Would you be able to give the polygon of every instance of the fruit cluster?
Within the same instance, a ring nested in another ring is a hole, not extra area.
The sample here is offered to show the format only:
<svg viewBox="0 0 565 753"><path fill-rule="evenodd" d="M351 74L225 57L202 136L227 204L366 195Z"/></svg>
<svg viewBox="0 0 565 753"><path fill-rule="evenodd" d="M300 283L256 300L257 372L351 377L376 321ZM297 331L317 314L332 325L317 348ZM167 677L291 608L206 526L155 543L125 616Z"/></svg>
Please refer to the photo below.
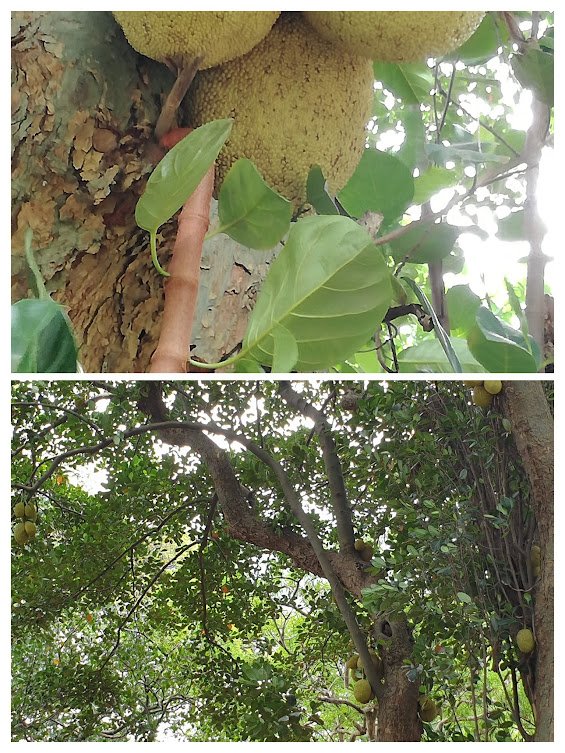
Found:
<svg viewBox="0 0 565 753"><path fill-rule="evenodd" d="M474 404L481 408L488 409L492 403L494 396L499 394L502 390L502 382L499 380L488 380L484 381L465 381L464 384L469 387L473 387L472 400Z"/></svg>
<svg viewBox="0 0 565 753"><path fill-rule="evenodd" d="M23 546L35 537L37 530L36 522L37 516L36 506L32 502L25 503L20 501L13 506L13 514L17 521L14 527L13 532L14 539L19 545Z"/></svg>

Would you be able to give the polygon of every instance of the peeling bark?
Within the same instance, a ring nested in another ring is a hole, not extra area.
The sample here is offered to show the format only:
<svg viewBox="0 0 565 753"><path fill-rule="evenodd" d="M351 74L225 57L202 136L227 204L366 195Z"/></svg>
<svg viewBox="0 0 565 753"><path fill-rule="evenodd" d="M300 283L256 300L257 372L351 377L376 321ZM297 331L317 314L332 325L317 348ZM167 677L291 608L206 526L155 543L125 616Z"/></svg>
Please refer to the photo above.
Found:
<svg viewBox="0 0 565 753"><path fill-rule="evenodd" d="M163 280L151 264L147 234L135 226L134 207L156 160L153 132L164 97L174 82L169 69L140 55L129 46L110 12L13 12L12 23L12 300L30 295L22 239L27 226L33 229L33 248L48 289L67 308L76 333L82 367L87 372L144 372L157 343L163 306ZM250 251L221 236L205 243L200 287L192 339L192 356L208 361L218 361L241 341L257 290L276 252ZM166 266L174 242L176 218L161 229L160 260Z"/></svg>

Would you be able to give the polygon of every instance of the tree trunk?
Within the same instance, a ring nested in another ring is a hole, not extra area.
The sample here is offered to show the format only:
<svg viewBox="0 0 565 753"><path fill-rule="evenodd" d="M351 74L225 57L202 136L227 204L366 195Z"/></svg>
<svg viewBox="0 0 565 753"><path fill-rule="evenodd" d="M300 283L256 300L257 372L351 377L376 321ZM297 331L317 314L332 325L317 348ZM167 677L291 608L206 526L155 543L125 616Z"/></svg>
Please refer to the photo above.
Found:
<svg viewBox="0 0 565 753"><path fill-rule="evenodd" d="M12 300L30 296L22 241L27 227L33 228L33 250L48 289L68 310L80 350L80 363L86 372L145 372L158 339L163 301L163 279L151 265L147 233L137 227L134 217L135 204L159 155L152 136L162 100L174 81L167 68L140 55L130 47L110 12L77 12L13 12L12 21ZM249 251L221 235L204 244L199 295L193 331L193 356L208 361L218 361L241 341L255 294L275 252ZM176 233L176 218L161 229L158 254L165 267Z"/></svg>
<svg viewBox="0 0 565 753"><path fill-rule="evenodd" d="M504 412L511 423L513 436L531 484L533 506L537 527L537 542L541 550L541 572L535 589L534 627L536 646L535 671L535 697L536 729L535 742L549 742L554 740L554 594L554 543L553 539L554 523L554 461L553 420L541 381L525 382L508 381L504 383L503 400Z"/></svg>

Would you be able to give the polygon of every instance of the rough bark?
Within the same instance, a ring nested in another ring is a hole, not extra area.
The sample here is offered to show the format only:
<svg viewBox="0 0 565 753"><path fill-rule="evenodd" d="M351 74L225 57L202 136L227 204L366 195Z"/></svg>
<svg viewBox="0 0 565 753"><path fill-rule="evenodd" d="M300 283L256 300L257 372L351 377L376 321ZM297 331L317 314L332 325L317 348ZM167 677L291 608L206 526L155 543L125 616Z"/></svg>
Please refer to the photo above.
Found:
<svg viewBox="0 0 565 753"><path fill-rule="evenodd" d="M33 230L33 247L49 291L67 307L79 344L81 365L86 372L145 372L158 339L163 301L163 279L151 265L147 234L135 226L134 207L157 158L153 135L162 100L174 81L167 68L136 53L127 43L110 12L76 12L13 12L12 17L12 299L17 300L29 296L27 272L23 252L23 235L29 225ZM217 362L241 341L257 290L276 252L249 251L221 235L204 244L201 280L192 340L192 357ZM162 227L159 245L161 263L166 266L174 240L176 220Z"/></svg>
<svg viewBox="0 0 565 753"><path fill-rule="evenodd" d="M554 543L553 539L554 523L554 459L553 420L541 382L514 382L505 382L503 394L503 405L505 414L512 424L512 433L531 485L531 498L537 526L537 541L541 550L541 573L535 589L534 631L536 642L535 669L535 683L536 741L541 742L554 741Z"/></svg>

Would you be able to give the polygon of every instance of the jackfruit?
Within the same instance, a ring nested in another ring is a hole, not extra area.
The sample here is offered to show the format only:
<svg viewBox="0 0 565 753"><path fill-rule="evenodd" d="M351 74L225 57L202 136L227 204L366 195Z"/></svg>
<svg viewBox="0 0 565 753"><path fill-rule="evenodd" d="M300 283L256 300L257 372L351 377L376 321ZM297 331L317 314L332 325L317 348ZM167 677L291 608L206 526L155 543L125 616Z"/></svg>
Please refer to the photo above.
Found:
<svg viewBox="0 0 565 753"><path fill-rule="evenodd" d="M369 562L372 559L373 555L373 549L370 545L366 545L360 553L361 557L365 562Z"/></svg>
<svg viewBox="0 0 565 753"><path fill-rule="evenodd" d="M355 170L365 147L365 127L371 115L374 79L371 63L361 57L346 53L318 37L298 12L282 14L266 38L249 53L228 63L197 74L187 101L189 125L196 127L212 120L233 117L235 122L229 140L216 161L216 197L226 173L237 159L244 157L253 161L267 183L299 208L306 202L306 182L310 168L318 164L326 177L330 191L335 193L343 187Z"/></svg>
<svg viewBox="0 0 565 753"><path fill-rule="evenodd" d="M25 525L23 522L19 522L14 526L13 533L14 538L16 542L22 546L26 544L29 539L28 535L25 529Z"/></svg>
<svg viewBox="0 0 565 753"><path fill-rule="evenodd" d="M25 504L24 513L27 520L35 521L37 516L36 506L32 503Z"/></svg>
<svg viewBox="0 0 565 753"><path fill-rule="evenodd" d="M23 502L19 502L14 505L13 509L13 513L16 518L23 518L25 514L25 506Z"/></svg>
<svg viewBox="0 0 565 753"><path fill-rule="evenodd" d="M24 525L25 529L25 531L29 539L31 539L35 537L37 530L35 523L32 521L26 521Z"/></svg>
<svg viewBox="0 0 565 753"><path fill-rule="evenodd" d="M519 649L523 653L530 653L534 648L535 644L535 640L531 629L524 628L519 630L516 636L516 643Z"/></svg>
<svg viewBox="0 0 565 753"><path fill-rule="evenodd" d="M492 404L493 396L484 389L484 387L479 385L479 386L474 387L473 391L472 396L473 403L479 407L487 409Z"/></svg>
<svg viewBox="0 0 565 753"><path fill-rule="evenodd" d="M537 545L532 545L530 552L530 562L532 570L532 573L536 578L540 576L541 568L541 548Z"/></svg>
<svg viewBox="0 0 565 753"><path fill-rule="evenodd" d="M367 680L363 679L359 680L354 684L353 689L354 696L358 702L363 704L369 701L375 697L370 684Z"/></svg>
<svg viewBox="0 0 565 753"><path fill-rule="evenodd" d="M370 649L369 652L374 665L379 673L383 667L383 663L381 657L374 650ZM361 657L359 657L357 663L357 668L364 671L365 666L363 661Z"/></svg>
<svg viewBox="0 0 565 753"><path fill-rule="evenodd" d="M347 669L356 669L358 661L359 658L357 654L353 654L347 661L345 665Z"/></svg>
<svg viewBox="0 0 565 753"><path fill-rule="evenodd" d="M479 25L485 13L481 11L448 11L444 12L424 11L383 11L379 12L359 11L302 11L309 22L323 38L342 47L352 53L365 56L370 59L397 63L418 61L430 57L440 57L454 50L467 40Z"/></svg>
<svg viewBox="0 0 565 753"><path fill-rule="evenodd" d="M280 11L219 11L215 12L189 11L115 11L114 16L122 28L128 41L134 49L152 59L163 62L176 58L188 60L201 57L199 68L205 69L233 59L247 53L267 35L279 15Z"/></svg>
<svg viewBox="0 0 565 753"><path fill-rule="evenodd" d="M486 392L492 395L496 395L500 393L502 389L502 382L499 380L493 380L489 381L484 381L483 385Z"/></svg>
<svg viewBox="0 0 565 753"><path fill-rule="evenodd" d="M420 696L419 701L419 711L420 717L423 721L427 722L431 722L438 716L439 710L435 702L430 698L426 696Z"/></svg>
<svg viewBox="0 0 565 753"><path fill-rule="evenodd" d="M354 545L354 547L356 551L360 552L364 549L366 545L363 539L356 539Z"/></svg>

